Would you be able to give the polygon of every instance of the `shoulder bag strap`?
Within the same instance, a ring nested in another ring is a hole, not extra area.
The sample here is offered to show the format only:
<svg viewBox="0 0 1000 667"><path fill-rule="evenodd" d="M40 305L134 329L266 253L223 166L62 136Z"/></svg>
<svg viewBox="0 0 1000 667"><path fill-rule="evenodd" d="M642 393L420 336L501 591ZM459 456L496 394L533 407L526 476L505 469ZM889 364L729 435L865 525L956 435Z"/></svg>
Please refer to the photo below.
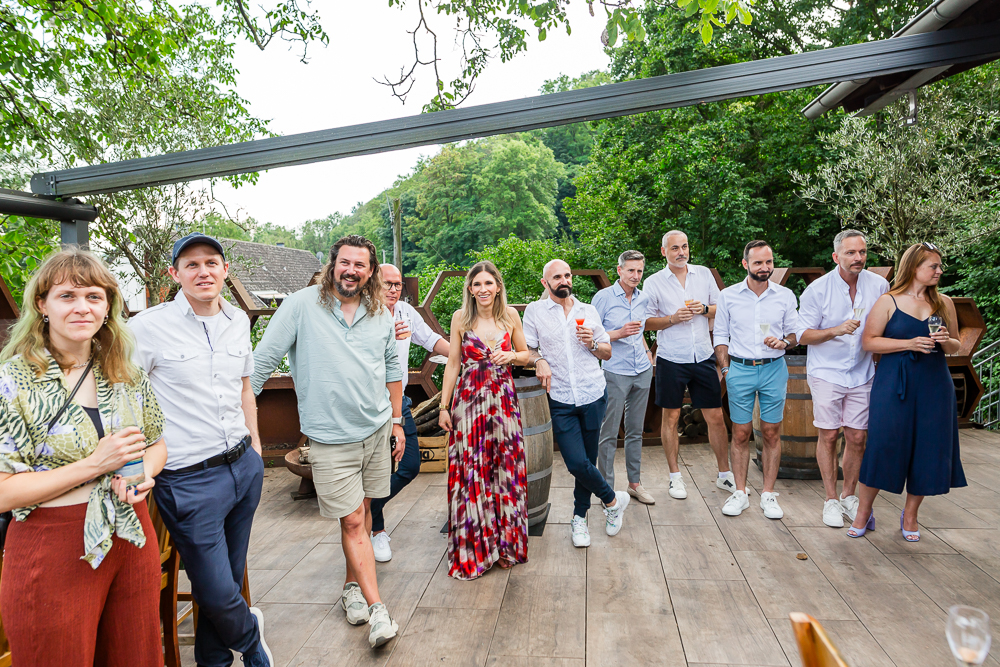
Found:
<svg viewBox="0 0 1000 667"><path fill-rule="evenodd" d="M63 405L49 423L46 432L47 433L51 430L54 425L61 417L82 385L84 381L89 374L94 364L94 357L92 356L84 372L71 392L70 392Z"/></svg>

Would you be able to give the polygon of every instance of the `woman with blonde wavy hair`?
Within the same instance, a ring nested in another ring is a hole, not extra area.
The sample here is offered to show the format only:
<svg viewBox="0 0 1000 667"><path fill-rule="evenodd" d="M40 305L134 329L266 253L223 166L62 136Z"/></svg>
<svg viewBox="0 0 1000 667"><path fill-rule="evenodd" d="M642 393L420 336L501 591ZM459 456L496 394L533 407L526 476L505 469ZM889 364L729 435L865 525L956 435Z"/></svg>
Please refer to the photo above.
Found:
<svg viewBox="0 0 1000 667"><path fill-rule="evenodd" d="M458 579L475 579L495 564L505 569L527 561L526 467L519 407L509 364L526 365L530 356L517 310L507 305L502 275L490 261L474 264L466 275L462 308L452 316L450 353L443 379L440 426L449 432L449 575Z"/></svg>
<svg viewBox="0 0 1000 667"><path fill-rule="evenodd" d="M956 311L952 300L936 290L944 268L941 251L934 245L926 242L913 245L903 254L891 290L876 301L868 315L862 341L864 350L881 355L875 374L871 392L868 438L859 477L859 505L854 523L848 531L849 537L859 537L874 528L873 503L880 489L896 494L907 492L904 509L900 516L902 538L910 542L919 541L918 511L924 496L948 493L951 488L966 486L960 455L955 388L947 364L946 355L956 353L962 344L951 332L958 332Z"/></svg>
<svg viewBox="0 0 1000 667"><path fill-rule="evenodd" d="M124 322L123 300L114 277L98 258L86 251L75 249L55 253L42 264L26 287L22 312L0 357L0 511L13 511L14 518L6 537L0 607L14 663L37 667L106 665L128 667L162 665L158 604L160 578L159 549L145 500L168 456L161 436L164 420L146 374L132 363L133 339ZM120 429L110 435L112 386L122 382L140 426ZM127 485L114 471L142 457L146 480L134 488Z"/></svg>

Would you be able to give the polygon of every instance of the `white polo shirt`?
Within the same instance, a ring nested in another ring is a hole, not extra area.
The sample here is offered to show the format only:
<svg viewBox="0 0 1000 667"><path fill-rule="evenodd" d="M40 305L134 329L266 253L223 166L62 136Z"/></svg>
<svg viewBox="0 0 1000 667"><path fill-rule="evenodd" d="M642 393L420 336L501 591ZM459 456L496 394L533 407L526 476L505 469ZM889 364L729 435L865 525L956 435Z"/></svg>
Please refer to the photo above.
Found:
<svg viewBox="0 0 1000 667"><path fill-rule="evenodd" d="M839 336L823 343L809 346L807 357L807 374L846 388L854 388L865 384L874 377L873 353L864 351L861 344L862 334L868 314L877 299L889 290L889 283L882 277L868 270L862 271L859 275L854 302L850 297L850 287L840 274L839 268L835 268L807 286L801 295L797 333L800 338L805 331L811 329L828 329L854 318L853 308L865 308L861 318L861 325L854 334Z"/></svg>
<svg viewBox="0 0 1000 667"><path fill-rule="evenodd" d="M703 266L688 264L684 287L668 266L645 280L643 289L649 305L648 318L668 317L684 306L686 299L694 299L705 305L717 305L720 291L711 270ZM700 314L685 322L680 322L657 332L657 357L676 363L699 363L711 357L714 352L709 326L709 317Z"/></svg>
<svg viewBox="0 0 1000 667"><path fill-rule="evenodd" d="M799 330L795 294L789 289L768 280L766 290L759 297L749 288L749 276L744 280L721 291L715 319L714 337L715 345L727 345L729 356L751 360L782 357L786 351L767 347L762 343L765 337L773 336L780 339ZM766 336L760 326L763 322L770 325Z"/></svg>
<svg viewBox="0 0 1000 667"><path fill-rule="evenodd" d="M523 324L527 347L538 349L550 366L552 373L550 397L557 402L578 406L588 405L603 397L606 385L604 374L597 357L579 341L576 334L576 318L584 318L584 325L593 331L593 338L599 343L610 343L610 337L605 330L600 316L595 308L571 296L573 306L568 316L564 315L563 306L548 298L544 298L528 304L524 313Z"/></svg>
<svg viewBox="0 0 1000 667"><path fill-rule="evenodd" d="M210 322L196 316L186 296L180 290L174 300L145 310L130 318L129 325L137 340L135 362L147 372L166 420L164 432L168 454L166 469L173 470L199 463L234 446L249 433L242 408L243 378L251 375L254 369L249 317L222 298L222 312Z"/></svg>
<svg viewBox="0 0 1000 667"><path fill-rule="evenodd" d="M411 337L404 339L397 339L396 342L399 361L402 372L402 386L404 391L408 383L409 353L411 340L432 353L436 343L443 338L431 329L418 312L409 304L401 300L395 304L393 311L394 320L399 321L404 313L410 322Z"/></svg>

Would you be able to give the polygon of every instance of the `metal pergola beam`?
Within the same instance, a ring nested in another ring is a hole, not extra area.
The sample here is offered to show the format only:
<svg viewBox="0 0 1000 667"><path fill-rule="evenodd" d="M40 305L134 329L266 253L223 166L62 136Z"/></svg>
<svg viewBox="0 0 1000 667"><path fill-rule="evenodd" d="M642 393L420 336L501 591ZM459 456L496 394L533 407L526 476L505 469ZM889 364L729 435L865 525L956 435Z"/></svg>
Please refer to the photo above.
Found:
<svg viewBox="0 0 1000 667"><path fill-rule="evenodd" d="M860 79L893 73L1000 57L1000 27L997 23L865 43L590 88L326 130L34 175L30 181L33 192L60 196L97 194L236 174L528 130L812 86L824 83Z"/></svg>
<svg viewBox="0 0 1000 667"><path fill-rule="evenodd" d="M0 214L63 221L81 221L92 222L98 218L98 210L95 206L74 202L59 201L45 197L17 191L0 188Z"/></svg>

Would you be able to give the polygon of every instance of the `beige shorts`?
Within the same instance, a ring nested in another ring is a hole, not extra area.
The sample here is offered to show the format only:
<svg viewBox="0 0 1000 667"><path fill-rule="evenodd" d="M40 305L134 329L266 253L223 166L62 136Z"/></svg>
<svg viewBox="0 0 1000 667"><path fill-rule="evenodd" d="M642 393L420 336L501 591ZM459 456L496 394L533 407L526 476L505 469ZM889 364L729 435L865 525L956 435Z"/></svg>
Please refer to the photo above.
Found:
<svg viewBox="0 0 1000 667"><path fill-rule="evenodd" d="M812 397L813 407L813 424L816 428L834 430L844 427L860 430L868 429L870 396L873 380L854 388L847 388L828 382L817 377L809 376L807 380Z"/></svg>
<svg viewBox="0 0 1000 667"><path fill-rule="evenodd" d="M310 450L309 454L321 517L340 519L358 510L365 498L381 498L390 495L391 455L389 440L392 428L391 419L372 435L359 442L340 444L325 444L309 439Z"/></svg>

